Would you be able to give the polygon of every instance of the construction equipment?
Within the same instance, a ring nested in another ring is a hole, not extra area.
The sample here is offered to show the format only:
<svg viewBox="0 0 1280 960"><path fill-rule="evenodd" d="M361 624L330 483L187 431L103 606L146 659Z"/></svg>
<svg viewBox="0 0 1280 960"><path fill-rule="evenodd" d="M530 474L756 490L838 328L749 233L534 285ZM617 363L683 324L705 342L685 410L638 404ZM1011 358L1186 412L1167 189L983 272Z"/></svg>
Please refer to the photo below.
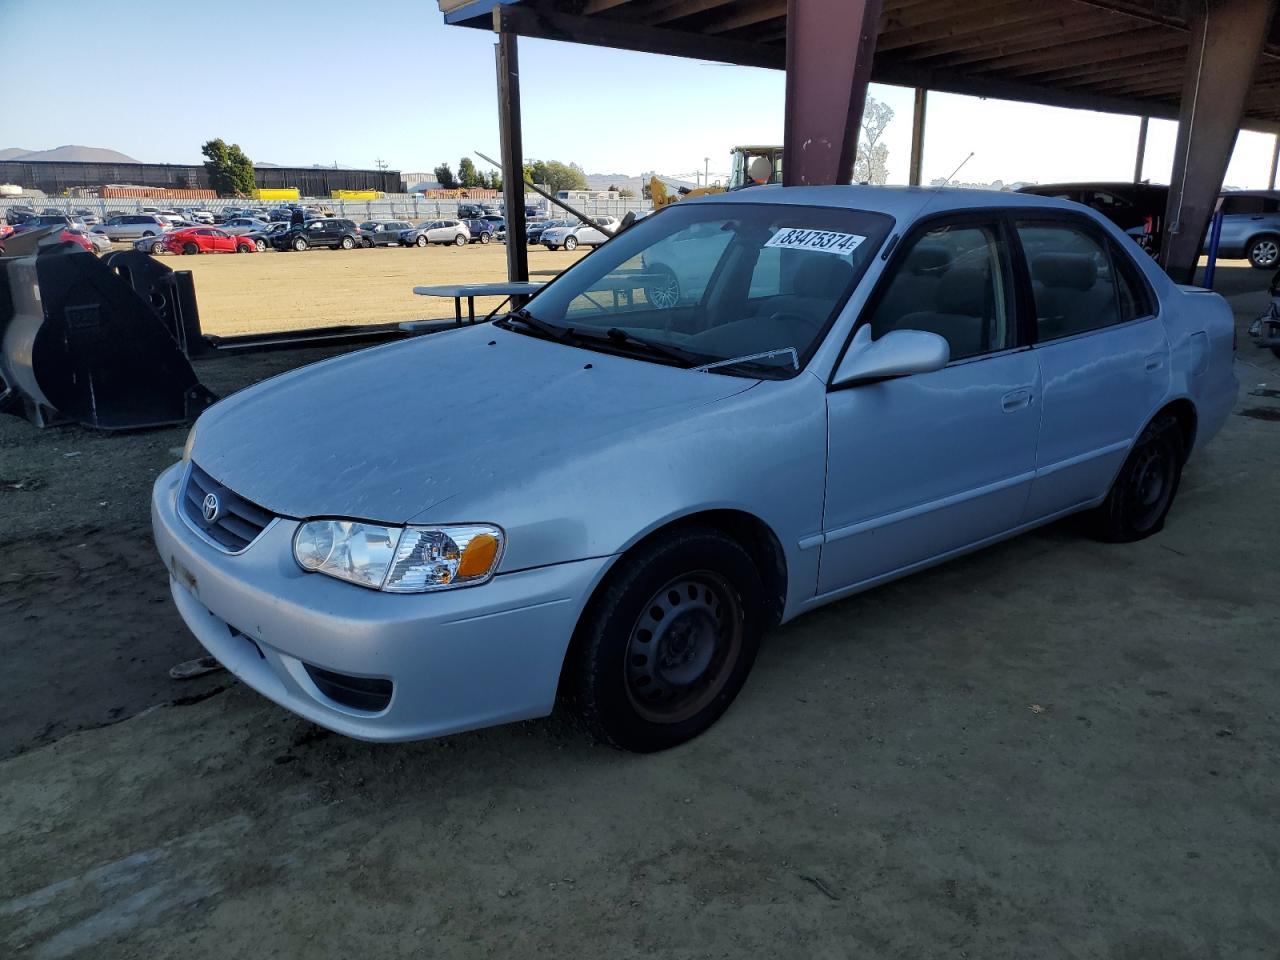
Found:
<svg viewBox="0 0 1280 960"><path fill-rule="evenodd" d="M651 199L655 210L677 200L719 193L748 186L763 185L769 183L781 183L782 146L736 146L731 149L732 165L728 186L707 186L691 188L656 175L652 177L649 186Z"/></svg>
<svg viewBox="0 0 1280 960"><path fill-rule="evenodd" d="M127 264L118 269L69 243L61 243L48 231L34 231L10 239L0 262L0 411L23 415L39 427L67 421L107 430L134 429L190 422L217 399L197 378L176 336L184 331L181 284L160 274L173 273L157 263L151 271Z"/></svg>

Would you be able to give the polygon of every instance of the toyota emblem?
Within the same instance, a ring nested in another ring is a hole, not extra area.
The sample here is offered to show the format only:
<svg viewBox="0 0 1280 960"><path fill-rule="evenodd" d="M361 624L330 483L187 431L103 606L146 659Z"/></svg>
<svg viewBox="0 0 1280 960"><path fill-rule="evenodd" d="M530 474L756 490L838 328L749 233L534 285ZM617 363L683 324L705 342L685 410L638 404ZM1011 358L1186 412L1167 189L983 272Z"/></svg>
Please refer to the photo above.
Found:
<svg viewBox="0 0 1280 960"><path fill-rule="evenodd" d="M203 501L203 516L207 522L212 523L216 521L220 514L220 504L217 496L213 493L208 493Z"/></svg>

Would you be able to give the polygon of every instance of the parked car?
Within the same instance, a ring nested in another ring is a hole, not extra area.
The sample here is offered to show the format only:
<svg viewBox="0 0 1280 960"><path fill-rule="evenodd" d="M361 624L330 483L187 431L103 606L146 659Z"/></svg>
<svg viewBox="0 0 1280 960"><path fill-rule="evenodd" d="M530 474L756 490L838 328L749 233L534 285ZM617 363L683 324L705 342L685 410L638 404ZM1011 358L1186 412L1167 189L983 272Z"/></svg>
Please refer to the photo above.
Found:
<svg viewBox="0 0 1280 960"><path fill-rule="evenodd" d="M168 233L157 236L142 237L134 241L132 245L134 250L140 252L157 256L163 254L171 252L166 246L166 239Z"/></svg>
<svg viewBox="0 0 1280 960"><path fill-rule="evenodd" d="M27 219L36 216L35 211L28 206L18 205L10 207L7 211L5 217L6 222L11 226L15 226L19 225Z"/></svg>
<svg viewBox="0 0 1280 960"><path fill-rule="evenodd" d="M469 218L459 221L468 228L470 242L477 242L483 244L488 244L494 239L498 225L488 219L480 218Z"/></svg>
<svg viewBox="0 0 1280 960"><path fill-rule="evenodd" d="M430 244L465 246L470 242L470 232L465 222L455 219L440 219L421 223L401 234L403 244L424 247Z"/></svg>
<svg viewBox="0 0 1280 960"><path fill-rule="evenodd" d="M99 224L102 222L101 218L91 210L87 209L78 209L73 211L73 215L79 218L88 228Z"/></svg>
<svg viewBox="0 0 1280 960"><path fill-rule="evenodd" d="M185 220L200 225L212 225L216 222L213 213L207 210L195 208L188 208L180 212Z"/></svg>
<svg viewBox="0 0 1280 960"><path fill-rule="evenodd" d="M84 235L90 242L95 253L101 254L108 251L112 248L112 243L105 233L94 231L91 229L87 231L83 231Z"/></svg>
<svg viewBox="0 0 1280 960"><path fill-rule="evenodd" d="M114 241L133 240L143 237L156 237L168 231L168 225L152 214L129 214L109 218L102 226L109 238Z"/></svg>
<svg viewBox="0 0 1280 960"><path fill-rule="evenodd" d="M60 226L85 231L85 224L79 217L58 213L43 213L39 215L27 218L17 226L16 232L22 232L52 226Z"/></svg>
<svg viewBox="0 0 1280 960"><path fill-rule="evenodd" d="M73 244L90 253L96 253L94 244L84 230L73 227L66 227L57 233L57 242ZM0 234L0 254L4 253L4 245L7 240L16 235L19 231L13 231L6 235ZM57 225L52 223L51 227L56 230ZM41 243L48 242L42 240Z"/></svg>
<svg viewBox="0 0 1280 960"><path fill-rule="evenodd" d="M1110 182L1086 182L1080 183L1038 184L1019 188L1020 193L1070 200L1096 210L1129 234L1140 246L1153 256L1159 255L1168 195L1168 186L1147 183Z"/></svg>
<svg viewBox="0 0 1280 960"><path fill-rule="evenodd" d="M303 251L313 247L328 247L332 249L352 249L363 244L363 236L358 226L351 220L339 218L325 218L306 221L302 226L292 226L271 236L271 243L277 250L288 250Z"/></svg>
<svg viewBox="0 0 1280 960"><path fill-rule="evenodd" d="M198 226L169 232L164 239L165 246L170 252L191 255L202 253L246 253L257 252L258 248L252 238L234 234L218 227Z"/></svg>
<svg viewBox="0 0 1280 960"><path fill-rule="evenodd" d="M1010 193L938 190L926 204L918 189L839 186L753 190L682 201L641 222L552 281L523 308L491 323L345 355L245 389L203 413L180 461L157 478L151 503L156 539L178 610L207 651L251 688L324 728L371 740L412 740L547 714L562 696L602 741L641 752L671 747L700 733L725 712L747 679L764 629L826 604L1079 511L1103 540L1136 541L1162 530L1185 462L1219 431L1236 401L1233 312L1216 293L1177 286L1102 215L1074 204ZM719 263L699 299L662 309L637 296L645 254L687 235L714 252L686 251ZM483 369L485 389L436 391L432 385L467 383Z"/></svg>
<svg viewBox="0 0 1280 960"><path fill-rule="evenodd" d="M292 214L292 209L281 207L272 209L267 212L267 218L269 222L286 222L290 221Z"/></svg>
<svg viewBox="0 0 1280 960"><path fill-rule="evenodd" d="M238 235L264 231L268 225L267 221L246 217L236 217L225 220L219 227L234 235Z"/></svg>
<svg viewBox="0 0 1280 960"><path fill-rule="evenodd" d="M541 243L551 250L563 249L570 252L580 245L596 247L610 239L619 222L617 218L610 216L596 217L593 223L579 223L575 225L545 229L541 236Z"/></svg>
<svg viewBox="0 0 1280 960"><path fill-rule="evenodd" d="M551 228L572 226L576 221L564 219L557 220L544 220L528 224L526 228L526 235L527 243L531 245L539 244L544 231Z"/></svg>
<svg viewBox="0 0 1280 960"><path fill-rule="evenodd" d="M272 246L274 237L290 229L290 224L286 222L272 222L263 230L242 234L241 239L252 242L258 252L264 252Z"/></svg>
<svg viewBox="0 0 1280 960"><path fill-rule="evenodd" d="M402 246L402 236L405 232L413 229L409 222L396 220L369 220L359 224L364 247L385 246Z"/></svg>

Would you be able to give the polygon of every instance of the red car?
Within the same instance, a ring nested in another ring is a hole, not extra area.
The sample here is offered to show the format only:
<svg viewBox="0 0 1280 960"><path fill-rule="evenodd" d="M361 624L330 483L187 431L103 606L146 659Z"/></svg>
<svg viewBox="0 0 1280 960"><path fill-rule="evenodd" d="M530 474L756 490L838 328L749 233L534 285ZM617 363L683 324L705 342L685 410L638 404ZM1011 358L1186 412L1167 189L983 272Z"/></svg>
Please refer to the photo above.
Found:
<svg viewBox="0 0 1280 960"><path fill-rule="evenodd" d="M68 242L76 244L88 252L95 253L93 244L84 232L74 229L64 229L58 237L59 242ZM4 240L17 231L12 230L6 231L0 231L0 254L4 254Z"/></svg>
<svg viewBox="0 0 1280 960"><path fill-rule="evenodd" d="M247 237L231 235L225 231L212 227L203 226L186 228L167 233L164 237L165 247L174 253L189 254L220 252L240 253L257 252L257 248L253 240Z"/></svg>

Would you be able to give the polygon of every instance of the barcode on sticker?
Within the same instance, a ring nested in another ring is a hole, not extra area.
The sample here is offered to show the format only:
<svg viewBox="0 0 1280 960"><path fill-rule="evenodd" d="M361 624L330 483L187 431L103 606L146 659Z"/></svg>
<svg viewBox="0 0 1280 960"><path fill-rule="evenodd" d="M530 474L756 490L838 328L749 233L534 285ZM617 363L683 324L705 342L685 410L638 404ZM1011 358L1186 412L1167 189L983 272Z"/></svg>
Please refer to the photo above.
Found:
<svg viewBox="0 0 1280 960"><path fill-rule="evenodd" d="M784 228L779 230L766 242L765 247L810 250L841 255L850 253L865 240L864 236L837 232L800 228Z"/></svg>

